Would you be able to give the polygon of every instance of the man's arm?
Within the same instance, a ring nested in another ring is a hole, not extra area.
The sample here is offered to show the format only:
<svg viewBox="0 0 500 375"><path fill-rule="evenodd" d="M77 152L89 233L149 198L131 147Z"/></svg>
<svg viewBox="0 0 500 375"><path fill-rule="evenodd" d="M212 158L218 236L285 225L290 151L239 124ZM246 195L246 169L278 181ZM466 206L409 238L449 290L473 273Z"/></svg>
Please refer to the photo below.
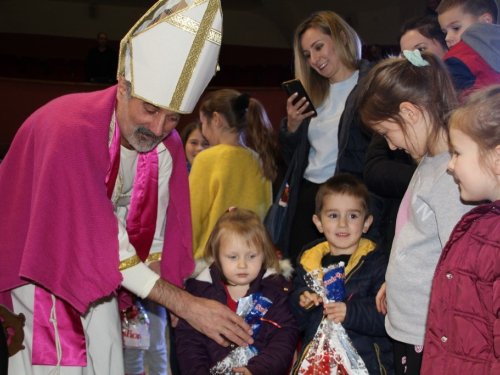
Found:
<svg viewBox="0 0 500 375"><path fill-rule="evenodd" d="M178 316L186 320L192 327L214 340L219 344L223 346L229 346L228 340L240 346L246 346L253 343L251 328L242 318L220 303L212 300L196 297L160 278L156 282L153 288L147 298L165 307Z"/></svg>
<svg viewBox="0 0 500 375"><path fill-rule="evenodd" d="M245 323L243 319L226 307L215 301L196 297L164 280L159 275L159 262L151 262L149 268L134 254L135 250L128 242L126 231L120 231L120 256L134 255L126 259L122 259L123 269L120 270L123 277L122 286L141 297L149 299L165 307L174 314L184 319L195 329L206 335L223 346L227 346L229 340L240 346L245 346L252 343L250 326ZM120 221L118 227L122 227Z"/></svg>

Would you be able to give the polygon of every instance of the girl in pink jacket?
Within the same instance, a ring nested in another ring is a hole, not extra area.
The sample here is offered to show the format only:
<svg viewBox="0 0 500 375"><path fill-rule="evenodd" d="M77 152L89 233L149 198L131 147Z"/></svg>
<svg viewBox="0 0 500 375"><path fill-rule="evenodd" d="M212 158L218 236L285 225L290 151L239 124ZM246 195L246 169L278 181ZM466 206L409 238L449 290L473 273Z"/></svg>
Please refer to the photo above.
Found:
<svg viewBox="0 0 500 375"><path fill-rule="evenodd" d="M453 157L448 166L459 186L461 199L470 202L493 202L480 205L463 216L454 229L442 253L434 275L425 340L421 374L500 374L500 149L500 85L495 85L471 95L464 106L454 112L450 120L450 134Z"/></svg>

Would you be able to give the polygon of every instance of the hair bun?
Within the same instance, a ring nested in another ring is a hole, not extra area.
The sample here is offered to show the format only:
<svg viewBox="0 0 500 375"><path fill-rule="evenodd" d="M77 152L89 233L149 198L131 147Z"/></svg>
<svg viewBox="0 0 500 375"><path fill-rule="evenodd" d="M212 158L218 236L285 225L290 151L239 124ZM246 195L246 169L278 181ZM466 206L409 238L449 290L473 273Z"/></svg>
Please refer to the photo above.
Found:
<svg viewBox="0 0 500 375"><path fill-rule="evenodd" d="M243 93L238 96L236 103L236 109L238 113L240 116L244 116L246 113L248 109L250 99L251 95L247 93Z"/></svg>

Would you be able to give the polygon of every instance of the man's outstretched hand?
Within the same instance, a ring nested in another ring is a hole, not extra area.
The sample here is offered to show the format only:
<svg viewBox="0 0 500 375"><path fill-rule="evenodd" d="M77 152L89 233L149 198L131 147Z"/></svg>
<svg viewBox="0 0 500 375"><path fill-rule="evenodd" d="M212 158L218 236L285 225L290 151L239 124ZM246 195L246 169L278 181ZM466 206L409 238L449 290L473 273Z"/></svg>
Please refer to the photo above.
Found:
<svg viewBox="0 0 500 375"><path fill-rule="evenodd" d="M223 346L229 346L228 340L239 346L247 346L253 343L251 327L239 316L232 311L227 307L216 301L198 297L196 297L160 278L156 283L148 296L149 299L165 307L177 316L184 319L194 328Z"/></svg>
<svg viewBox="0 0 500 375"><path fill-rule="evenodd" d="M225 346L229 345L228 340L239 346L247 346L253 343L251 336L253 332L250 327L243 319L228 308L216 301L207 299L194 297L195 301L192 308L190 308L184 319L194 328L214 340L220 345Z"/></svg>

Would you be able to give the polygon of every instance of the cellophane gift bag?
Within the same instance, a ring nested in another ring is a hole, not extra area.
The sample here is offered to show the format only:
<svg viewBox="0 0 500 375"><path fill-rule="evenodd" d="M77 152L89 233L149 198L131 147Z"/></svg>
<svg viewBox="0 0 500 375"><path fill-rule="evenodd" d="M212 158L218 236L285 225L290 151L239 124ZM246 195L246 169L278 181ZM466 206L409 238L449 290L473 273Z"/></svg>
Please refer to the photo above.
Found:
<svg viewBox="0 0 500 375"><path fill-rule="evenodd" d="M303 375L369 375L364 362L357 352L341 323L334 323L334 320L328 321L325 317L320 324L314 337L306 351L297 373ZM324 303L335 302L341 302L345 296L344 287L345 279L344 262L327 267L308 272L305 276L306 283L311 290L321 296Z"/></svg>
<svg viewBox="0 0 500 375"><path fill-rule="evenodd" d="M149 319L142 305L138 302L122 312L122 330L123 346L127 348L140 349L149 349L150 343L150 324Z"/></svg>
<svg viewBox="0 0 500 375"><path fill-rule="evenodd" d="M260 329L262 322L262 318L272 305L272 301L267 298L262 296L262 293L255 293L238 300L237 314L244 318L247 323L250 324L253 331L253 337L255 337ZM257 349L252 346L245 347L239 347L230 352L224 359L220 361L210 369L210 375L232 375L236 374L232 369L235 367L245 367L248 363L249 360L258 354Z"/></svg>

